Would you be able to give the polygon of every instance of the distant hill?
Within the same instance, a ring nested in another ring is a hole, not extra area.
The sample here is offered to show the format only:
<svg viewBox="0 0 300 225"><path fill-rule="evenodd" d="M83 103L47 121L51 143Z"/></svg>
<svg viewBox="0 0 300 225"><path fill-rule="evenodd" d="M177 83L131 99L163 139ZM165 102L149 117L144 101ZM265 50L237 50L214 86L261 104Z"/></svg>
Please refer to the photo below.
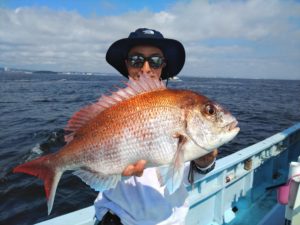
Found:
<svg viewBox="0 0 300 225"><path fill-rule="evenodd" d="M0 66L0 72L6 72L11 73L18 72L30 74L32 73L35 74L56 74L73 75L110 75L110 73L94 72L88 72L70 71L61 72L46 70L40 70L36 71L27 69L22 69L12 68L4 67ZM111 74L114 75L116 74Z"/></svg>
<svg viewBox="0 0 300 225"><path fill-rule="evenodd" d="M50 71L33 71L33 73L44 74L58 74L58 72Z"/></svg>

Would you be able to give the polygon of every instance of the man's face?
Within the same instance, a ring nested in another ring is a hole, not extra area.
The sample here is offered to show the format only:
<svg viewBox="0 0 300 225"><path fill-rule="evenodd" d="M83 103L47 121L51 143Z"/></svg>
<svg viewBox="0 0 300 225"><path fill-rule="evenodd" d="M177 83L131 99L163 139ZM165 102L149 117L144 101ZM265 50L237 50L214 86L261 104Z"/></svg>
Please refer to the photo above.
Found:
<svg viewBox="0 0 300 225"><path fill-rule="evenodd" d="M126 64L128 71L129 76L134 79L139 79L140 76L147 76L154 79L160 79L163 67L165 66L165 63L161 63L163 64L157 68L152 66L151 68L151 61L150 64L147 60L140 66L142 67L135 67L131 65L128 59L127 58L126 63ZM152 57L153 56L155 60L160 59L158 58L163 58L163 54L161 50L159 48L151 46L136 46L129 50L128 56L131 57L135 58L139 56L141 56L144 58Z"/></svg>

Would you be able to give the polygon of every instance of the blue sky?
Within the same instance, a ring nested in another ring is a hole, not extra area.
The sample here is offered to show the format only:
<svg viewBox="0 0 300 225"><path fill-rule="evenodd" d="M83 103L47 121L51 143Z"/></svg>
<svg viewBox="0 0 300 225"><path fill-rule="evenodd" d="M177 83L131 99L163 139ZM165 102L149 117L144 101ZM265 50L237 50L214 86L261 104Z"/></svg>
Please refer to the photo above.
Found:
<svg viewBox="0 0 300 225"><path fill-rule="evenodd" d="M41 0L5 1L1 0L0 5L0 66L41 70L99 72L118 73L105 62L105 54L110 44L117 40L128 36L130 32L140 27L146 27L156 29L162 32L165 37L177 39L183 43L187 52L186 62L180 76L217 77L224 77L292 79L300 79L300 1L266 0L237 1L229 0L223 1L219 0L211 1L192 0L178 1L172 0L163 1L159 0L135 1L107 0L97 1L71 0L49 1Z"/></svg>
<svg viewBox="0 0 300 225"><path fill-rule="evenodd" d="M116 15L125 13L129 11L138 11L144 9L150 10L154 12L158 12L166 9L176 2L175 0L141 0L143 1L135 0L131 0L127 1L121 0L101 0L103 1L95 0L90 0L86 1L82 0L28 0L8 0L6 1L4 0L0 6L9 8L14 9L20 7L47 7L51 9L59 11L63 10L68 11L76 11L82 15L86 17L93 15L103 16L104 15Z"/></svg>

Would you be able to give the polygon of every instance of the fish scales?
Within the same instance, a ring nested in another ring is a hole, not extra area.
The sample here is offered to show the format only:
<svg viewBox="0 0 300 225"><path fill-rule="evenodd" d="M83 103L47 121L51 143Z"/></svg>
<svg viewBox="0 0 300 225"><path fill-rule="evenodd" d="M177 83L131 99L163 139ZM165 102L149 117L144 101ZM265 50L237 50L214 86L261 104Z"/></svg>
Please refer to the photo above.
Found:
<svg viewBox="0 0 300 225"><path fill-rule="evenodd" d="M173 97L175 91L165 90L146 94L142 94L134 98L108 109L94 119L78 133L79 137L83 133L82 137L77 141L73 141L75 146L71 145L64 151L59 152L58 159L63 157L63 155L70 155L67 151L71 151L73 155L77 155L78 160L84 161L88 168L99 171L105 174L111 174L120 173L126 165L133 163L142 158L148 159L150 163L157 164L170 162L172 153L176 152L176 146L177 140L172 137L174 131L182 129L182 111L178 97ZM74 148L79 151L76 154ZM142 150L147 149L147 151Z"/></svg>
<svg viewBox="0 0 300 225"><path fill-rule="evenodd" d="M148 167L157 166L157 173L160 184L165 185L169 192L173 193L180 186L183 176L184 161L195 159L209 152L232 139L239 132L236 119L219 105L211 101L206 97L191 91L166 89L163 82L142 77L137 81L130 81L125 89L120 89L111 95L102 97L95 103L82 109L73 115L68 124L66 130L72 132L64 137L68 144L55 153L39 158L16 167L13 172L21 172L36 176L44 180L45 189L49 214L52 208L57 185L64 171L71 170L86 183L95 190L102 191L116 186L117 182L121 180L121 175L126 166L142 159L146 160Z"/></svg>

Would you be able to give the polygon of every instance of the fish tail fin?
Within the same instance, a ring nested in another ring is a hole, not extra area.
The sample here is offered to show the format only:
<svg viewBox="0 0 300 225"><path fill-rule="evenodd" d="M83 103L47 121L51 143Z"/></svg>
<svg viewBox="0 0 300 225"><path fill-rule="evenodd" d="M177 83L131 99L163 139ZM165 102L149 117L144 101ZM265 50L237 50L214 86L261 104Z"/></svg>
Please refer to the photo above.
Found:
<svg viewBox="0 0 300 225"><path fill-rule="evenodd" d="M48 155L20 165L13 169L14 174L15 173L24 173L35 176L43 180L44 182L44 187L47 199L48 212L48 216L49 215L52 209L55 195L58 183L62 175L63 171L59 170L49 159L53 156L52 155Z"/></svg>

